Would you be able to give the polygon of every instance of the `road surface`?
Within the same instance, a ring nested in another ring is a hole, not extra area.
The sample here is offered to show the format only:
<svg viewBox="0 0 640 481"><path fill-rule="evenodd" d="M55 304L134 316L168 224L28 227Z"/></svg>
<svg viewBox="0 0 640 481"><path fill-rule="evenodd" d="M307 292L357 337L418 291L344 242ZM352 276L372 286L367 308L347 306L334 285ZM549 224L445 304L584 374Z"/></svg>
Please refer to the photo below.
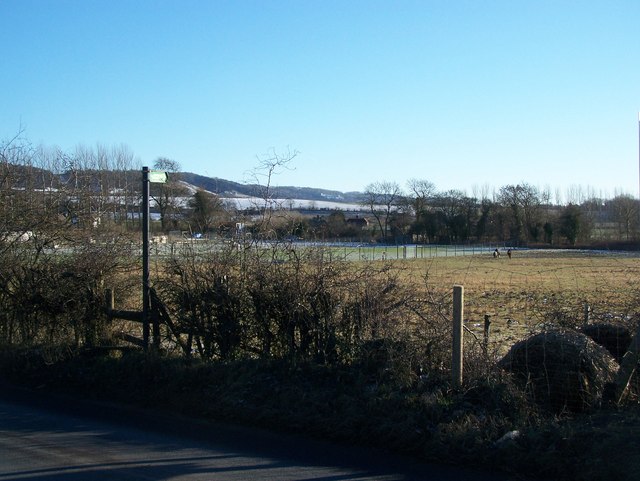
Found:
<svg viewBox="0 0 640 481"><path fill-rule="evenodd" d="M424 465L380 452L341 446L257 430L191 421L167 419L157 414L142 414L103 405L98 406L48 399L44 393L34 402L32 393L15 393L0 384L0 481L27 480L38 481L173 480L177 481L200 480L263 480L364 481L368 480L497 481L507 480L507 476L468 472L454 468Z"/></svg>

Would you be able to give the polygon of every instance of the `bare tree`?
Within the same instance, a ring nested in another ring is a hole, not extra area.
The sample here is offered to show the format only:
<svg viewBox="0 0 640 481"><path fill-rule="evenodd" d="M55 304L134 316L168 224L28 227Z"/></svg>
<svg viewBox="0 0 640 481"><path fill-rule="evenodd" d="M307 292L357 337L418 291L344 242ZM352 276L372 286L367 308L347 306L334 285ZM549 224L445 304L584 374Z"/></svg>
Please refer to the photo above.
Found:
<svg viewBox="0 0 640 481"><path fill-rule="evenodd" d="M113 180L111 170L112 165L109 150L100 144L94 149L79 144L71 155L61 153L61 159L64 169L65 190L69 197L68 207L70 216L78 224L84 224L95 227L101 224L112 210L113 205Z"/></svg>
<svg viewBox="0 0 640 481"><path fill-rule="evenodd" d="M119 222L127 226L130 221L134 217L133 213L139 211L140 201L140 191L141 187L140 176L141 165L127 145L120 145L113 148L112 153L115 179L113 196L115 197L114 208L114 219Z"/></svg>
<svg viewBox="0 0 640 481"><path fill-rule="evenodd" d="M519 241L538 240L541 226L540 218L541 212L541 197L537 188L526 183L515 185L508 185L500 189L499 198L499 202L511 212L511 235L514 240Z"/></svg>
<svg viewBox="0 0 640 481"><path fill-rule="evenodd" d="M413 206L416 217L418 217L426 208L428 199L434 195L436 191L435 184L429 180L410 179L407 184L409 191L409 195L413 201Z"/></svg>
<svg viewBox="0 0 640 481"><path fill-rule="evenodd" d="M261 205L255 207L261 212L260 222L257 226L257 231L263 236L270 237L273 233L272 221L275 212L280 210L281 208L276 199L277 195L273 187L273 181L275 176L285 170L292 170L291 163L299 154L299 151L288 148L284 152L278 153L275 149L271 149L268 153L262 156L258 156L258 166L252 171L251 178L258 186L259 190L255 196L260 199Z"/></svg>
<svg viewBox="0 0 640 481"><path fill-rule="evenodd" d="M482 202L493 199L492 198L491 194L494 189L491 185L487 183L483 183L482 185L474 184L472 187L472 195L480 201Z"/></svg>
<svg viewBox="0 0 640 481"><path fill-rule="evenodd" d="M364 194L364 199L361 204L367 207L376 220L378 225L383 242L386 242L387 238L389 223L392 214L403 197L403 193L401 188L396 182L388 181L370 183L365 189Z"/></svg>
<svg viewBox="0 0 640 481"><path fill-rule="evenodd" d="M638 201L628 194L626 195L619 195L607 203L607 207L609 208L613 221L617 224L620 240L630 240L634 238L638 229L638 211L639 213Z"/></svg>
<svg viewBox="0 0 640 481"><path fill-rule="evenodd" d="M452 242L460 242L465 241L472 235L474 227L478 221L478 212L476 199L468 197L461 191L457 190L450 190L434 196L434 211L440 214L439 219L442 219L440 238Z"/></svg>
<svg viewBox="0 0 640 481"><path fill-rule="evenodd" d="M424 239L428 236L426 231L428 212L428 200L436 194L435 185L429 180L411 179L406 183L409 190L407 201L411 203L415 219L412 229L419 239Z"/></svg>
<svg viewBox="0 0 640 481"><path fill-rule="evenodd" d="M180 173L181 167L179 162L163 157L159 157L154 163L154 169L165 171L169 174L167 182L163 184L159 183L151 184L151 190L150 195L159 211L162 229L163 231L167 231L175 223L177 214L181 208L181 198L187 194L187 190L180 182Z"/></svg>

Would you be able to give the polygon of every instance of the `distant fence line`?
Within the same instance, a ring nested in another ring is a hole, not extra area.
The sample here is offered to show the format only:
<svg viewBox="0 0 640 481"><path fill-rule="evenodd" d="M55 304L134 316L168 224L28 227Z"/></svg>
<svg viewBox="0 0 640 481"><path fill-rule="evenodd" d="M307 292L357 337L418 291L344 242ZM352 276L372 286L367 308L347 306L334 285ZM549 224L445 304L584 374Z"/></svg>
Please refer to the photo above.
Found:
<svg viewBox="0 0 640 481"><path fill-rule="evenodd" d="M269 249L278 245L282 246L286 245L294 249L321 249L328 260L364 261L420 259L425 258L463 256L489 254L498 249L504 256L509 248L505 245L487 244L465 245L438 245L424 244L384 245L375 244L308 242L275 242L264 241L250 243L252 249ZM242 249L244 245L227 241L203 239L176 240L150 242L150 254L155 257L165 257L186 254L205 254L215 250L220 250L233 246ZM76 251L76 247L67 247L63 246L44 250L52 254L72 254ZM140 243L132 242L128 247L130 256L142 256L142 248ZM27 247L17 244L13 248L22 248Z"/></svg>
<svg viewBox="0 0 640 481"><path fill-rule="evenodd" d="M322 249L327 260L365 261L388 260L400 260L477 255L485 254L489 255L497 249L504 255L509 247L504 245L488 244L466 245L425 245L421 244L387 245L347 243L299 242L293 242L288 244L292 249L304 249L317 248ZM222 248L230 244L207 240L187 240L183 241L160 243L153 243L151 247L151 254L162 257L187 253L205 253L217 248ZM257 249L262 248L266 249L278 245L282 245L286 243L258 242L251 245Z"/></svg>
<svg viewBox="0 0 640 481"><path fill-rule="evenodd" d="M328 248L329 255L336 255L346 260L352 261L361 260L400 260L439 257L464 256L471 255L490 254L497 248L501 250L504 248L487 245L430 245L409 244L390 246L376 245L372 246L368 245L363 245L355 247L339 246L332 246Z"/></svg>

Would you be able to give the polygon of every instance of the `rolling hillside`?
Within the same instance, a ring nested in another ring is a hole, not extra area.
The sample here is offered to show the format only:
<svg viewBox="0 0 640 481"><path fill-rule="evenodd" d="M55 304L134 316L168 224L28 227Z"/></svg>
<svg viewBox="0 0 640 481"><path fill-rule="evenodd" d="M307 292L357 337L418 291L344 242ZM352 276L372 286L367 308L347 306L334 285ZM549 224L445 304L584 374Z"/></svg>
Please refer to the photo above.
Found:
<svg viewBox="0 0 640 481"><path fill-rule="evenodd" d="M256 184L244 184L217 178L208 177L188 172L179 173L181 180L192 185L217 194L223 197L236 197L255 196L260 197L264 187ZM356 203L361 200L362 194L358 192L349 192L345 193L337 191L318 188L287 186L272 186L271 196L284 199L294 199L316 201L329 201L351 203Z"/></svg>

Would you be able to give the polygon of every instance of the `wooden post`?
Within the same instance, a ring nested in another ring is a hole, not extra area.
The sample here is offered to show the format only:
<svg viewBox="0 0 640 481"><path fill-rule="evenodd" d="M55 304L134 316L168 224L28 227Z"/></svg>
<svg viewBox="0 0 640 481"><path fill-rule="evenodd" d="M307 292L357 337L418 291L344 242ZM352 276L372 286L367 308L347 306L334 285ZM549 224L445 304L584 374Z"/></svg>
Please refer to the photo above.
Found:
<svg viewBox="0 0 640 481"><path fill-rule="evenodd" d="M157 308L152 307L150 313L150 319L152 327L153 337L153 344L152 344L154 352L158 353L160 350L161 337L160 334L160 325L159 314Z"/></svg>
<svg viewBox="0 0 640 481"><path fill-rule="evenodd" d="M106 289L105 292L105 308L108 318L109 322L113 319L111 314L115 307L114 291L111 289Z"/></svg>
<svg viewBox="0 0 640 481"><path fill-rule="evenodd" d="M616 404L620 403L626 391L640 359L640 326L635 334L629 347L622 359L620 365L616 378L615 387L615 398L614 400Z"/></svg>
<svg viewBox="0 0 640 481"><path fill-rule="evenodd" d="M487 352L488 348L490 334L491 316L485 313L484 318L484 345L485 353Z"/></svg>
<svg viewBox="0 0 640 481"><path fill-rule="evenodd" d="M590 316L590 312L591 310L589 304L586 302L585 301L584 308L584 324L585 326L589 324Z"/></svg>
<svg viewBox="0 0 640 481"><path fill-rule="evenodd" d="M452 383L455 388L461 388L463 380L463 316L464 294L464 287L460 285L454 285L453 290L453 338L452 361Z"/></svg>

